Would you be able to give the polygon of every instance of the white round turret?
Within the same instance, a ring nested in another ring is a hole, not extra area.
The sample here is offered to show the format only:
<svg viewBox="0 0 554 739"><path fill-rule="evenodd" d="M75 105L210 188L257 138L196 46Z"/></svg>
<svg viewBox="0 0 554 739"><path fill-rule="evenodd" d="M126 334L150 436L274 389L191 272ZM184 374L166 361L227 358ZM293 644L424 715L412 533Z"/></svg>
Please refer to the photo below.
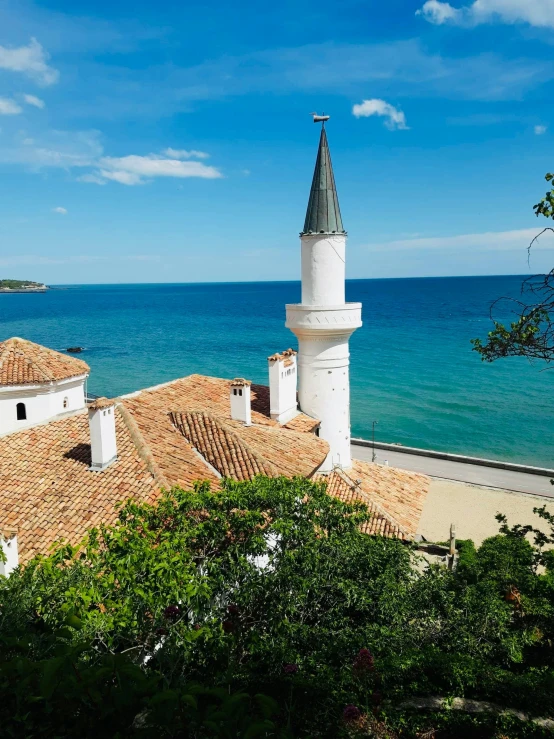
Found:
<svg viewBox="0 0 554 739"><path fill-rule="evenodd" d="M303 305L337 305L345 303L345 267L346 233L328 234L302 234L301 240L302 296L301 301Z"/></svg>
<svg viewBox="0 0 554 739"><path fill-rule="evenodd" d="M60 353L34 343L16 337L0 343L0 435L15 431L47 421L63 414L84 408L85 404L85 382L89 373L89 366L83 361Z"/></svg>
<svg viewBox="0 0 554 739"><path fill-rule="evenodd" d="M323 127L321 136L304 229L301 235L302 304L286 306L286 326L297 336L299 345L298 358L299 403L302 411L320 421L319 435L329 443L330 451L320 471L330 471L337 465L347 469L351 466L350 429L349 340L352 333L361 325L361 303L345 303L345 273L346 233L343 228L325 130Z"/></svg>

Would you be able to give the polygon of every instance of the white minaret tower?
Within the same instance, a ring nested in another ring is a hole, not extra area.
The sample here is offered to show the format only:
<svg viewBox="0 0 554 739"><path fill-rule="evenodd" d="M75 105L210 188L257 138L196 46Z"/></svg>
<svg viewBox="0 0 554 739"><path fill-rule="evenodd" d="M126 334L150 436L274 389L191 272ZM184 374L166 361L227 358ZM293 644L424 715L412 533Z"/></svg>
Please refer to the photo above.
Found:
<svg viewBox="0 0 554 739"><path fill-rule="evenodd" d="M300 304L286 306L286 325L297 336L299 345L298 360L299 404L302 411L320 420L320 436L330 444L330 452L320 471L331 471L336 464L347 470L351 465L350 431L349 337L361 324L361 303L345 303L345 266L346 234L342 222L326 134L323 121L318 153L304 227L301 235L301 263L302 297Z"/></svg>

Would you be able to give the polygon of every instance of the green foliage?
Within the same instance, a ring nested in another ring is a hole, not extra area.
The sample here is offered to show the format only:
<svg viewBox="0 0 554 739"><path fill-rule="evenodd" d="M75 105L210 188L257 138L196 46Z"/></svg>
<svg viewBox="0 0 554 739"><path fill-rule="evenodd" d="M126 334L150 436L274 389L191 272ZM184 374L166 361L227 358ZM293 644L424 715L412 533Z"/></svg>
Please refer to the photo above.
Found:
<svg viewBox="0 0 554 739"><path fill-rule="evenodd" d="M33 288L37 288L42 286L42 284L30 281L9 279L2 279L0 282L0 289L5 288L14 289Z"/></svg>
<svg viewBox="0 0 554 739"><path fill-rule="evenodd" d="M545 195L545 197L537 204L533 208L537 216L541 215L547 218L554 218L554 188L551 188ZM545 176L545 180L548 182L552 182L554 175L548 172Z"/></svg>
<svg viewBox="0 0 554 739"><path fill-rule="evenodd" d="M531 295L532 302L502 298L493 303L493 309L500 305L505 309L509 307L516 312L516 319L506 327L505 323L493 319L494 329L489 332L485 342L478 338L471 340L474 350L480 354L483 361L490 362L510 356L519 356L551 362L554 358L554 327L551 320L551 315L554 309L554 269L548 274L526 280L522 286L522 295ZM540 202L533 207L536 215L554 219L554 188L551 188ZM529 251L535 240L545 231L554 231L549 226L533 239L529 247ZM554 175L549 173L544 177L548 183L554 181Z"/></svg>
<svg viewBox="0 0 554 739"><path fill-rule="evenodd" d="M471 340L475 350L480 354L483 361L490 362L510 356L519 356L549 360L552 356L550 342L545 346L544 338L551 331L551 321L549 311L542 305L529 308L506 328L504 324L494 320L494 330L489 332L486 344L477 338Z"/></svg>
<svg viewBox="0 0 554 739"><path fill-rule="evenodd" d="M172 490L154 506L129 502L121 509L117 526L92 531L79 547L61 546L0 582L0 725L15 736L23 720L27 736L120 736L249 736L302 737L381 736L382 720L402 699L416 695L454 695L485 699L539 713L554 711L554 673L552 664L554 584L549 570L538 575L538 566L547 562L543 540L533 546L525 539L530 527L507 528L477 549L469 542L460 542L460 567L453 573L437 566L421 567L411 547L393 539L365 536L359 526L371 516L363 505L349 506L327 495L324 485L307 481L260 478L244 483L226 481L217 495L202 483L193 491Z"/></svg>
<svg viewBox="0 0 554 739"><path fill-rule="evenodd" d="M71 643L71 632L67 629L49 635L43 643L49 656L32 660L26 654L29 645L22 640L2 639L3 647L15 653L12 659L0 661L0 682L2 729L2 737L118 737L129 736L157 738L161 736L227 737L246 736L250 737L285 736L269 718L278 710L274 701L264 695L231 694L222 689L207 689L192 683L185 686L172 686L160 671L145 670L126 654L100 653L91 658L92 646L89 642Z"/></svg>

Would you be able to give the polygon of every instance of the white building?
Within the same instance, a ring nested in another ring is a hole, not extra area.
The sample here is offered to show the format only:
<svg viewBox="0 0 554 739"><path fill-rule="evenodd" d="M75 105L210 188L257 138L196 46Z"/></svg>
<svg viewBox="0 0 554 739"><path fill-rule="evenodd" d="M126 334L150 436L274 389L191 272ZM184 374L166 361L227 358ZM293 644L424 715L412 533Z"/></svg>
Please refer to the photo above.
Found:
<svg viewBox="0 0 554 739"><path fill-rule="evenodd" d="M85 407L85 383L89 373L89 366L83 361L63 354L20 338L15 337L0 343L0 435L8 433L49 420Z"/></svg>
<svg viewBox="0 0 554 739"><path fill-rule="evenodd" d="M412 540L416 532L430 480L421 475L355 460L350 455L349 337L361 324L361 303L345 303L345 238L325 132L323 128L302 239L302 299L299 305L288 305L286 324L298 338L299 353L291 349L268 356L268 385L256 385L245 379L226 380L194 374L110 400L102 397L85 408L85 383L90 370L86 362L15 337L0 344L0 548L6 561L0 564L0 575L6 575L38 553L47 553L53 542L63 540L76 545L91 527L115 523L118 513L117 504L128 499L156 503L162 492L176 486L191 490L197 481L207 481L216 492L224 477L244 482L258 475L297 477L326 482L328 492L346 503L363 502L374 515L362 528L367 533Z"/></svg>
<svg viewBox="0 0 554 739"><path fill-rule="evenodd" d="M345 303L345 282L346 232L343 227L325 129L323 124L304 228L301 234L301 265L302 295L300 304L286 306L286 325L297 336L299 344L298 363L299 398L301 411L321 421L320 436L329 443L330 450L321 471L330 471L337 465L345 469L351 468L350 435L349 338L354 331L361 326L361 303Z"/></svg>

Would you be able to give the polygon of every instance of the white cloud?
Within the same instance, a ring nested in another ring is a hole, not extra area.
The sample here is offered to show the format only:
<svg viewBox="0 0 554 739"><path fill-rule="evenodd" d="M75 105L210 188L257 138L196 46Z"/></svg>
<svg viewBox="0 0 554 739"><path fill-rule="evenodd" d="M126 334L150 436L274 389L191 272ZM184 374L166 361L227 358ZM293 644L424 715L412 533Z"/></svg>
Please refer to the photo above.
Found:
<svg viewBox="0 0 554 739"><path fill-rule="evenodd" d="M155 262L160 261L160 254L148 255L149 254L128 255L112 255L108 256L94 255L71 255L66 257L60 258L51 257L34 254L26 254L7 257L0 257L0 266L39 265L83 264L90 264L109 261L113 263L115 259L123 263L131 261L142 262Z"/></svg>
<svg viewBox="0 0 554 739"><path fill-rule="evenodd" d="M92 174L86 174L76 178L79 182L91 183L101 185L107 184L105 179L98 175Z"/></svg>
<svg viewBox="0 0 554 739"><path fill-rule="evenodd" d="M110 180L129 186L144 184L144 180L138 174L121 170L110 171L103 169L99 171L101 177ZM105 184L105 181L101 184Z"/></svg>
<svg viewBox="0 0 554 739"><path fill-rule="evenodd" d="M145 156L131 155L120 157L105 156L99 131L48 131L36 138L29 138L25 131L20 131L16 139L15 145L9 145L7 141L0 148L0 163L19 164L38 171L44 168L85 169L75 179L80 182L104 185L111 181L130 186L144 184L150 179L162 177L215 179L223 176L217 168L198 161L176 159L153 153Z"/></svg>
<svg viewBox="0 0 554 739"><path fill-rule="evenodd" d="M56 83L59 77L59 72L47 64L49 56L45 51L40 43L33 37L27 46L11 48L0 46L0 69L5 69L10 71L22 73L35 80L40 84L47 86Z"/></svg>
<svg viewBox="0 0 554 739"><path fill-rule="evenodd" d="M21 113L22 109L15 101L5 98L0 98L0 115L16 115Z"/></svg>
<svg viewBox="0 0 554 739"><path fill-rule="evenodd" d="M448 23L473 26L482 23L498 21L509 24L516 23L527 23L536 27L554 28L554 0L475 0L469 5L456 8L440 0L427 0L422 7L416 13L430 22L438 25Z"/></svg>
<svg viewBox="0 0 554 739"><path fill-rule="evenodd" d="M163 151L163 154L170 158L175 159L188 159L192 158L199 159L205 159L209 158L209 154L205 152L196 150L179 150L171 148L168 148Z"/></svg>
<svg viewBox="0 0 554 739"><path fill-rule="evenodd" d="M56 207L52 209L52 212L63 215L66 215L68 212L66 208L62 207Z"/></svg>
<svg viewBox="0 0 554 739"><path fill-rule="evenodd" d="M541 135L545 134L547 130L547 126L543 125L535 125L534 128L534 133L537 135Z"/></svg>
<svg viewBox="0 0 554 739"><path fill-rule="evenodd" d="M489 232L473 234L465 234L454 236L445 236L394 240L388 242L371 244L367 247L373 251L410 250L444 250L451 249L484 250L489 251L521 248L525 249L542 229L535 227L531 228L500 232ZM533 249L554 249L554 239L551 234L544 234L534 245Z"/></svg>
<svg viewBox="0 0 554 739"><path fill-rule="evenodd" d="M116 181L122 184L129 185L143 184L146 178L164 177L185 178L194 177L210 179L223 177L217 168L195 161L182 161L178 159L165 158L155 154L145 156L131 155L123 157L102 157L98 163L100 177Z"/></svg>
<svg viewBox="0 0 554 739"><path fill-rule="evenodd" d="M449 22L457 22L461 14L460 10L453 7L447 2L442 2L439 0L427 0L421 9L416 11L416 15L421 15L427 20L432 23L439 25Z"/></svg>
<svg viewBox="0 0 554 739"><path fill-rule="evenodd" d="M391 130L408 130L404 113L385 101L380 99L365 100L360 104L355 104L352 109L352 112L355 117L369 117L374 115L386 118L385 122L385 126Z"/></svg>
<svg viewBox="0 0 554 739"><path fill-rule="evenodd" d="M28 94L24 94L23 97L24 101L29 105L42 109L45 107L45 102L41 99L36 96Z"/></svg>
<svg viewBox="0 0 554 739"><path fill-rule="evenodd" d="M9 145L6 141L0 148L0 162L23 165L33 169L40 169L46 167L70 169L74 167L92 167L103 154L103 149L100 139L100 133L94 130L86 131L65 131L53 130L45 132L36 138L31 138L23 133L18 145Z"/></svg>

